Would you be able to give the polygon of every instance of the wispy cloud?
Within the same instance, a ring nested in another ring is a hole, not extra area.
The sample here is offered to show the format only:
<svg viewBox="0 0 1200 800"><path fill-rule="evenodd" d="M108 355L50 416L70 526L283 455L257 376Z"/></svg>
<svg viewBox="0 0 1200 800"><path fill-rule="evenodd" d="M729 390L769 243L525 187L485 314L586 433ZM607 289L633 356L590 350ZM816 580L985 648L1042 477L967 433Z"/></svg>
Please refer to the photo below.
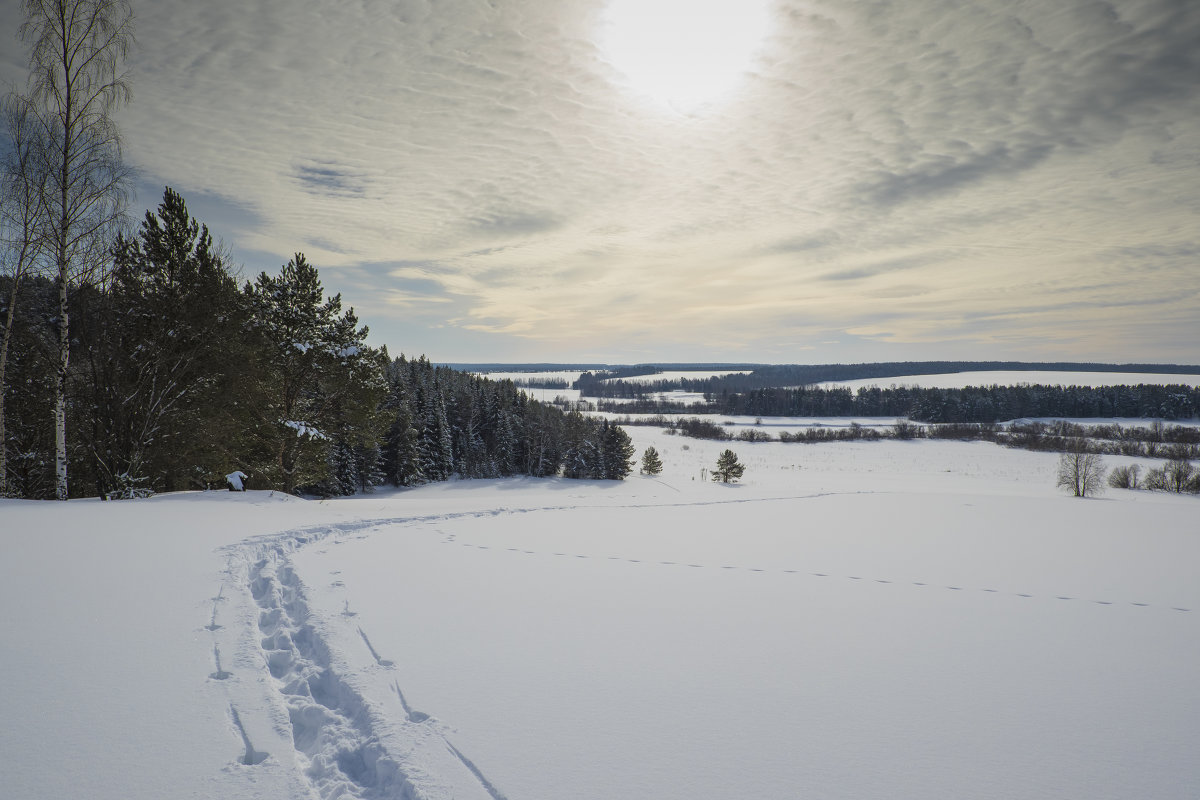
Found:
<svg viewBox="0 0 1200 800"><path fill-rule="evenodd" d="M725 104L690 116L668 113L623 90L596 39L602 0L525 0L510 3L404 0L381 5L314 0L264 0L250 5L163 1L140 4L133 104L120 115L130 154L153 184L170 184L190 198L226 198L242 206L220 234L239 251L288 255L302 248L322 267L326 284L367 315L377 340L454 359L486 354L441 349L500 342L489 357L538 352L557 358L586 352L614 359L659 342L664 358L800 351L837 361L878 345L880 358L972 352L980 357L1021 357L1055 343L1066 358L1195 360L1200 202L1200 5L1176 0L1064 0L1050 4L1007 4L980 0L781 0L772 7L773 29L743 89Z"/></svg>

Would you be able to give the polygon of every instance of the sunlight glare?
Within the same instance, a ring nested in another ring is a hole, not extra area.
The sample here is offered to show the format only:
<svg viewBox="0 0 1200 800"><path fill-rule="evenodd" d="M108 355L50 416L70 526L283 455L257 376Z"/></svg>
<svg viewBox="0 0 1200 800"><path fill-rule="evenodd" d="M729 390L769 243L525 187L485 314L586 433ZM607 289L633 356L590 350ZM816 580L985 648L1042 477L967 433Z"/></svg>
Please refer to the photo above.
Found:
<svg viewBox="0 0 1200 800"><path fill-rule="evenodd" d="M610 63L625 76L630 88L678 111L688 113L719 100L735 90L748 69L767 32L769 0L610 0L603 19L602 46Z"/></svg>

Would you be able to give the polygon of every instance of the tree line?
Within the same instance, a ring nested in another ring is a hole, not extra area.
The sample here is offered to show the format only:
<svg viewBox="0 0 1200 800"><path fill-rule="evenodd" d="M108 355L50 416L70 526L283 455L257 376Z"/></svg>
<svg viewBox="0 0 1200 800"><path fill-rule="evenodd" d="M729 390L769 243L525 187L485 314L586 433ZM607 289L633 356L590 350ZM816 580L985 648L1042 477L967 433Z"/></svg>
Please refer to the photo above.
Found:
<svg viewBox="0 0 1200 800"><path fill-rule="evenodd" d="M598 399L596 409L620 413L709 413L758 416L874 416L906 417L924 423L986 423L1030 417L1191 419L1200 414L1200 388L1182 384L1160 385L1073 386L1024 384L1012 386L990 386L955 388L864 387L854 391L845 387L810 387L755 389L741 393L724 391L710 396L707 403L698 406L645 399L617 403Z"/></svg>
<svg viewBox="0 0 1200 800"><path fill-rule="evenodd" d="M1060 452L1075 450L1096 454L1191 460L1200 458L1200 429L1190 426L1172 426L1156 421L1148 427L1111 424L1085 426L1061 420L1048 423L1035 421L1014 423L1003 427L990 423L964 423L916 424L902 419L889 426L869 427L853 421L846 427L819 426L779 432L777 437L757 427L746 427L734 432L731 420L722 425L701 417L673 417L657 416L617 417L613 420L619 424L661 426L666 434L721 441L802 443L806 444L857 441L943 439L967 441L980 440L1033 451Z"/></svg>
<svg viewBox="0 0 1200 800"><path fill-rule="evenodd" d="M643 398L647 395L674 390L704 393L714 400L732 394L748 393L755 390L805 386L824 382L977 371L1080 371L1194 374L1200 371L1199 366L1166 364L1109 364L1073 362L964 361L927 361L923 362L885 362L850 364L797 365L747 365L743 368L732 365L723 365L725 369L744 369L731 374L701 378L677 378L656 380L626 381L621 377L655 374L660 369L642 366L582 374L573 386L586 396L605 398Z"/></svg>
<svg viewBox="0 0 1200 800"><path fill-rule="evenodd" d="M629 472L633 449L623 429L526 400L512 384L484 381L370 347L352 309L342 311L340 295L326 297L316 269L299 252L275 275L262 274L241 286L206 228L189 216L183 197L167 187L157 213L148 211L136 233L124 230L130 180L113 114L131 98L123 61L134 42L133 14L127 0L23 0L24 21L17 35L30 50L27 88L3 96L3 138L0 149L0 496L68 498L83 495L118 497L223 484L224 474L249 473L243 485L328 495L349 493L386 481L403 486L449 478L522 474L619 479Z"/></svg>
<svg viewBox="0 0 1200 800"><path fill-rule="evenodd" d="M350 494L385 482L404 487L451 478L524 475L619 479L631 472L633 448L623 428L528 399L511 381L492 381L371 347L353 309L343 310L340 295L326 296L316 267L298 252L276 275L262 274L241 286L207 228L190 216L183 198L168 187L156 212L148 211L135 235L119 235L110 247L106 268L91 281L75 283L68 297L71 338L65 400L66 450L71 496L127 497L149 492L224 486L224 475L236 469L248 474L247 487L327 495ZM57 485L54 437L55 367L59 334L56 281L42 275L0 276L0 317L9 320L4 414L5 494L34 498L55 497Z"/></svg>

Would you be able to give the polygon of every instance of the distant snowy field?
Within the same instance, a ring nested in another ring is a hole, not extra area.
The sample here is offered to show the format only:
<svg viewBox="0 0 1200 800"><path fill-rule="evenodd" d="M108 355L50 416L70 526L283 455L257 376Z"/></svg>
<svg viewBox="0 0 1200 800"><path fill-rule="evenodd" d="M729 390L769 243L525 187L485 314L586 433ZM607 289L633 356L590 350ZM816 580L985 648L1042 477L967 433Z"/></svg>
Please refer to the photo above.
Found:
<svg viewBox="0 0 1200 800"><path fill-rule="evenodd" d="M1190 374L1028 371L975 371L941 374L905 376L825 382L818 385L826 388L843 387L857 391L859 388L899 386L918 388L962 388L968 386L978 386L1031 384L1096 387L1118 385L1175 385L1200 386L1200 375Z"/></svg>
<svg viewBox="0 0 1200 800"><path fill-rule="evenodd" d="M856 392L859 388L900 386L922 388L962 388L968 386L1011 385L1028 384L1093 386L1152 384L1157 385L1181 384L1200 387L1200 375L1188 374L1031 371L976 371L825 382L817 384L823 388L848 388ZM732 374L745 374L741 372L697 371L677 371L620 379L630 383L683 378L696 379ZM485 377L497 380L557 379L573 383L581 372L561 372L487 373ZM571 402L588 399L575 389L522 389L532 398L542 402L552 402L559 398ZM652 399L691 404L704 403L703 393L672 391L648 395ZM607 399L619 403L621 399Z"/></svg>
<svg viewBox="0 0 1200 800"><path fill-rule="evenodd" d="M1194 671L1200 660L1200 498L1110 489L1097 499L1077 500L1054 490L1055 456L975 443L920 441L815 445L706 442L630 427L638 451L651 443L663 454L664 474L611 483L523 479L455 482L318 503L267 493L194 493L115 503L0 501L0 716L0 766L4 796L16 798L387 798L553 800L788 798L1194 798L1200 795L1200 689ZM729 487L701 479L727 445L748 465L744 481Z"/></svg>
<svg viewBox="0 0 1200 800"><path fill-rule="evenodd" d="M748 370L712 371L687 370L683 371L666 371L654 374L608 379L610 381L622 381L628 383L652 383L667 380L671 381L678 380L701 380L713 377L721 377L736 374L747 374Z"/></svg>
<svg viewBox="0 0 1200 800"><path fill-rule="evenodd" d="M532 380L547 381L553 380L558 381L564 381L570 384L579 379L583 371L574 371L517 372L497 372L477 373L482 377L495 381L510 380L516 382Z"/></svg>

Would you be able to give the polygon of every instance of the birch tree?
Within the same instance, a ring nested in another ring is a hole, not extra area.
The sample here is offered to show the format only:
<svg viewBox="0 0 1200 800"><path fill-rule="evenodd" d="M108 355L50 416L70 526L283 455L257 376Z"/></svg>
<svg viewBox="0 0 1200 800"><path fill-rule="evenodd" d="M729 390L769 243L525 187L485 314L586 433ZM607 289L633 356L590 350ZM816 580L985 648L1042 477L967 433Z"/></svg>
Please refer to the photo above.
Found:
<svg viewBox="0 0 1200 800"><path fill-rule="evenodd" d="M19 35L31 48L27 98L39 132L46 142L46 183L38 202L44 257L55 276L58 295L58 348L54 409L56 498L64 501L68 496L66 416L70 350L68 288L74 282L88 280L103 266L115 227L122 216L128 192L129 170L123 165L120 134L112 115L131 98L123 63L133 42L133 17L127 0L23 0L25 19Z"/></svg>

